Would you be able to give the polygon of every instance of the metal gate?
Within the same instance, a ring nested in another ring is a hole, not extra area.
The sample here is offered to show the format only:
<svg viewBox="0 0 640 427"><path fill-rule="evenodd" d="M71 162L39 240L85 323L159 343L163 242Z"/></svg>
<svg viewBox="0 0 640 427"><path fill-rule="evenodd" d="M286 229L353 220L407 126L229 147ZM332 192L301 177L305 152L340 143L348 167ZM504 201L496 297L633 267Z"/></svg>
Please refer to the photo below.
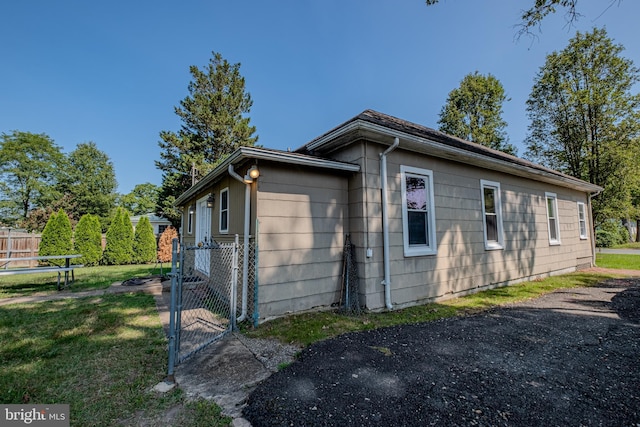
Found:
<svg viewBox="0 0 640 427"><path fill-rule="evenodd" d="M218 340L236 327L237 309L239 252L238 236L234 242L221 244L207 242L192 246L179 244L176 238L173 243L171 283L171 301L169 335L169 376L173 377L173 367L191 356L208 345Z"/></svg>

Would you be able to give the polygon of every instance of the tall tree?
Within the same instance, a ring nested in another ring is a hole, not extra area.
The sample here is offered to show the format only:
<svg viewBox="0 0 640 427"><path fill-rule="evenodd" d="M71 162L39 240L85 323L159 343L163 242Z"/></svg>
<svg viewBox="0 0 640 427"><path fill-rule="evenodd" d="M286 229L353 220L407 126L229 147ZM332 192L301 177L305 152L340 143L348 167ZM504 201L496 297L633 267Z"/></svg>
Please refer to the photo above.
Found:
<svg viewBox="0 0 640 427"><path fill-rule="evenodd" d="M157 185L148 182L146 183L136 185L131 192L120 197L118 204L134 215L140 215L155 212L160 189Z"/></svg>
<svg viewBox="0 0 640 427"><path fill-rule="evenodd" d="M73 215L78 218L88 213L102 217L106 217L115 205L116 190L117 184L113 165L107 154L98 149L94 142L77 144L77 148L68 155L68 165L65 169L65 173L60 177L59 190L63 193L70 194L75 204L76 210Z"/></svg>
<svg viewBox="0 0 640 427"><path fill-rule="evenodd" d="M83 256L78 259L78 263L88 266L93 266L98 264L102 255L102 238L100 221L96 215L86 214L79 221L75 228L74 239L74 247L76 252Z"/></svg>
<svg viewBox="0 0 640 427"><path fill-rule="evenodd" d="M252 101L249 93L245 91L245 81L240 72L240 63L231 64L218 53L213 52L208 65L202 70L195 66L189 67L193 79L188 86L189 95L183 99L175 111L183 123L179 132L165 131L160 132L160 161L156 161L156 166L163 172L163 180L159 198L157 212L175 222L179 222L179 213L174 210L172 202L192 185L192 178L198 179L205 175L218 163L237 148L241 146L253 146L259 138L255 135L255 127L250 125L250 118L246 116L250 111Z"/></svg>
<svg viewBox="0 0 640 427"><path fill-rule="evenodd" d="M502 118L502 104L507 100L503 86L497 78L490 74L485 76L477 72L469 74L461 81L460 86L449 93L446 103L440 113L440 130L446 133L487 146L491 148L515 155L516 151L515 147L509 143L505 130L507 124Z"/></svg>
<svg viewBox="0 0 640 427"><path fill-rule="evenodd" d="M640 155L640 145L638 141L640 118L638 111L640 104L640 95L633 93L634 85L640 78L639 70L633 65L632 61L621 56L622 46L613 43L604 29L595 29L589 33L578 33L564 50L547 55L545 64L536 75L535 82L527 104L527 110L531 122L526 142L528 158L603 187L605 191L593 200L594 226L609 218L628 218L631 213L631 190L636 185L638 174L635 163Z"/></svg>
<svg viewBox="0 0 640 427"><path fill-rule="evenodd" d="M52 214L43 231L41 238L38 255L40 256L63 255L72 254L73 244L72 238L73 234L71 224L67 215L61 208L57 213ZM45 262L47 263L60 266L65 264L64 259L54 259Z"/></svg>
<svg viewBox="0 0 640 427"><path fill-rule="evenodd" d="M149 263L156 260L157 256L156 238L153 231L153 227L147 217L142 216L135 229L133 241L133 262L139 264Z"/></svg>
<svg viewBox="0 0 640 427"><path fill-rule="evenodd" d="M103 258L102 262L107 265L112 265L131 264L133 256L133 228L127 212L121 208L117 208L116 212L106 233L106 246L103 254Z"/></svg>
<svg viewBox="0 0 640 427"><path fill-rule="evenodd" d="M15 226L17 221L21 219L26 219L30 210L38 206L45 206L57 197L55 191L56 173L65 158L60 149L47 134L35 134L16 130L9 134L2 134L0 138L0 205L1 221L4 225Z"/></svg>

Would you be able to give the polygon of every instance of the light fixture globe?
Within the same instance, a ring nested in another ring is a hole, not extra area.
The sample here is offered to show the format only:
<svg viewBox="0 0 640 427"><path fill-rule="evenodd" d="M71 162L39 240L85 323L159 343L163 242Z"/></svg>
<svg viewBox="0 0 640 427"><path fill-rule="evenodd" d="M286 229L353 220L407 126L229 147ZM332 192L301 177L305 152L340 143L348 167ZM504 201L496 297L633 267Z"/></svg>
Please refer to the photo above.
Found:
<svg viewBox="0 0 640 427"><path fill-rule="evenodd" d="M254 165L248 170L248 174L251 179L255 179L259 177L260 176L260 172L256 165Z"/></svg>

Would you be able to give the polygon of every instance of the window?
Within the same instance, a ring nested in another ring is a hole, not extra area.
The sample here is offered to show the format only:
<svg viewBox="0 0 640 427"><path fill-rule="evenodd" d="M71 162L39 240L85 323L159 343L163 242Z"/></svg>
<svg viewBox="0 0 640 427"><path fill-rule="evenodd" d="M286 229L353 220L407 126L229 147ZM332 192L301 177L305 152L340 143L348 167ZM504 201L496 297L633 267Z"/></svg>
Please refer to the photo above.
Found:
<svg viewBox="0 0 640 427"><path fill-rule="evenodd" d="M190 205L188 208L188 214L187 212L188 218L188 226L187 230L188 234L192 234L193 232L193 223L194 207Z"/></svg>
<svg viewBox="0 0 640 427"><path fill-rule="evenodd" d="M549 240L550 244L555 245L561 244L560 243L559 222L557 204L557 197L555 193L545 193L549 233Z"/></svg>
<svg viewBox="0 0 640 427"><path fill-rule="evenodd" d="M229 194L228 187L220 191L220 208L219 229L220 233L228 233L229 229L229 198L228 194Z"/></svg>
<svg viewBox="0 0 640 427"><path fill-rule="evenodd" d="M433 171L405 166L401 166L403 231L404 251L404 256L415 256L436 254L435 218L434 211L433 184Z"/></svg>
<svg viewBox="0 0 640 427"><path fill-rule="evenodd" d="M481 191L484 228L484 233L485 249L489 250L498 249L502 249L504 245L502 216L501 205L500 183L496 182L481 180Z"/></svg>
<svg viewBox="0 0 640 427"><path fill-rule="evenodd" d="M577 203L578 211L579 231L580 239L587 239L587 233L586 216L585 205L582 201Z"/></svg>
<svg viewBox="0 0 640 427"><path fill-rule="evenodd" d="M162 234L168 227L168 225L159 225L158 228L158 234Z"/></svg>

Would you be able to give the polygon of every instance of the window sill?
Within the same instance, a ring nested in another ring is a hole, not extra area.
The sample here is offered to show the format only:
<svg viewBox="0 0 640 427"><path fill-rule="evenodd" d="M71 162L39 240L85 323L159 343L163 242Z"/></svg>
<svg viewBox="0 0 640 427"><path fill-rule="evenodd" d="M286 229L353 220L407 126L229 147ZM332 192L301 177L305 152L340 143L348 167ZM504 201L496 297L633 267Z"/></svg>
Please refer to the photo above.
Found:
<svg viewBox="0 0 640 427"><path fill-rule="evenodd" d="M485 250L489 251L496 250L502 250L504 249L503 245L497 244L485 244Z"/></svg>
<svg viewBox="0 0 640 427"><path fill-rule="evenodd" d="M549 244L551 246L560 246L561 244L561 242L559 241L550 241Z"/></svg>
<svg viewBox="0 0 640 427"><path fill-rule="evenodd" d="M404 257L409 257L424 256L435 255L437 254L437 250L430 249L426 248L406 248L405 246L404 251Z"/></svg>

